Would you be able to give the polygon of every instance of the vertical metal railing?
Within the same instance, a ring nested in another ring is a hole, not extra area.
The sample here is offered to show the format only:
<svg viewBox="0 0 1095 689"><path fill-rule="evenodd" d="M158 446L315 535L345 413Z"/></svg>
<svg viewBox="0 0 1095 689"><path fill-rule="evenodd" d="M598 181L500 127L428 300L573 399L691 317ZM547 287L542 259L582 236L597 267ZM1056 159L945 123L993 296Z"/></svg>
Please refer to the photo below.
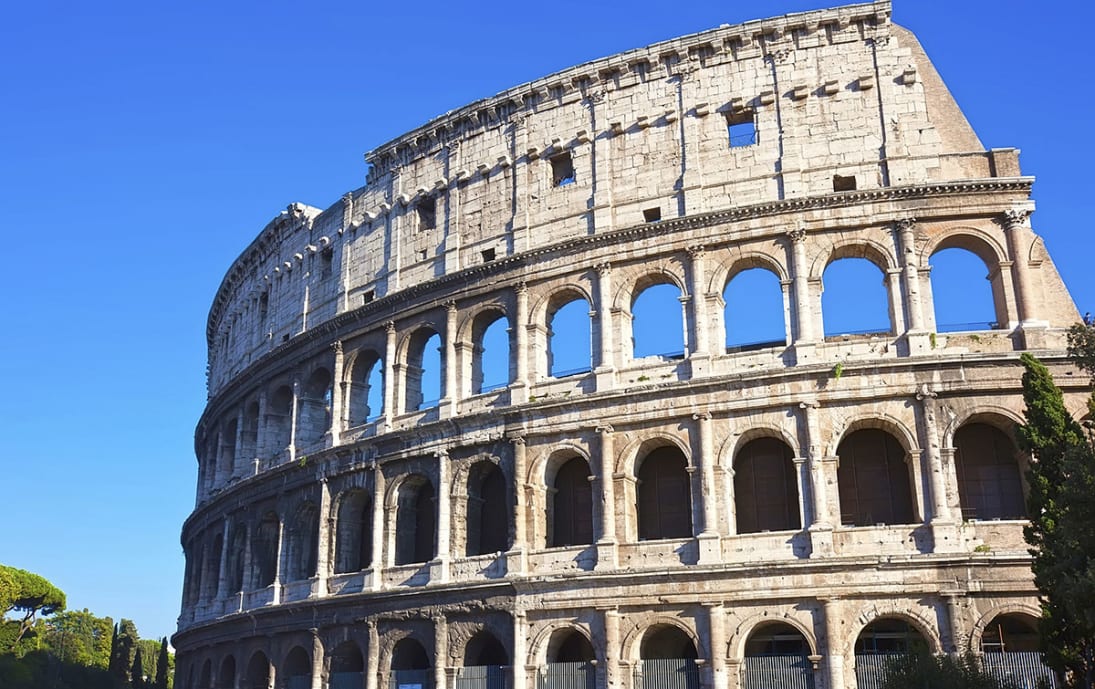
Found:
<svg viewBox="0 0 1095 689"><path fill-rule="evenodd" d="M651 659L642 661L642 686L635 689L701 689L699 668L695 661L690 659Z"/></svg>
<svg viewBox="0 0 1095 689"><path fill-rule="evenodd" d="M537 689L596 689L596 677L595 666L589 660L579 662L552 663L540 668L537 678Z"/></svg>
<svg viewBox="0 0 1095 689"><path fill-rule="evenodd" d="M509 689L510 685L509 678L509 668L505 666L468 666L457 669L454 689Z"/></svg>
<svg viewBox="0 0 1095 689"><path fill-rule="evenodd" d="M329 674L328 689L363 689L364 685L364 672L333 672Z"/></svg>
<svg viewBox="0 0 1095 689"><path fill-rule="evenodd" d="M813 666L805 656L797 655L768 655L766 656L748 656L744 658L741 674L743 689L814 689Z"/></svg>
<svg viewBox="0 0 1095 689"><path fill-rule="evenodd" d="M420 670L393 670L390 676L389 689L432 689L433 685L432 670L428 669L422 669Z"/></svg>
<svg viewBox="0 0 1095 689"><path fill-rule="evenodd" d="M878 689L882 684L888 666L893 659L903 654L856 654L855 659L856 689Z"/></svg>
<svg viewBox="0 0 1095 689"><path fill-rule="evenodd" d="M1021 689L1038 689L1040 682L1051 689L1056 689L1060 686L1053 670L1044 664L1040 652L992 652L984 653L981 657L982 667L988 673L1001 680L1008 680L1014 683Z"/></svg>

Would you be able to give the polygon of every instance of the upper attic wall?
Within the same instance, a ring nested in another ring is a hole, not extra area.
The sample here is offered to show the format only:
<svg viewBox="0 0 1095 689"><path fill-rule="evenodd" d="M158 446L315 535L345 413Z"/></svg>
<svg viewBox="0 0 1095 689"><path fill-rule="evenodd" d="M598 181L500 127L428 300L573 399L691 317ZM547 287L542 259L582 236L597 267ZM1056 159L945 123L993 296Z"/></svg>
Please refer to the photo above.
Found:
<svg viewBox="0 0 1095 689"><path fill-rule="evenodd" d="M368 153L369 183L325 211L310 208L297 226L277 218L235 263L222 284L209 316L210 388L213 392L249 363L287 340L340 314L404 290L491 261L649 222L839 193L1020 174L1014 151L985 152L912 34L890 23L890 2L877 2L726 26L590 62L514 88L446 114ZM264 339L233 339L234 320ZM326 249L327 263L313 266L318 248ZM256 301L265 289L271 292L265 311ZM744 124L751 134L733 139Z"/></svg>

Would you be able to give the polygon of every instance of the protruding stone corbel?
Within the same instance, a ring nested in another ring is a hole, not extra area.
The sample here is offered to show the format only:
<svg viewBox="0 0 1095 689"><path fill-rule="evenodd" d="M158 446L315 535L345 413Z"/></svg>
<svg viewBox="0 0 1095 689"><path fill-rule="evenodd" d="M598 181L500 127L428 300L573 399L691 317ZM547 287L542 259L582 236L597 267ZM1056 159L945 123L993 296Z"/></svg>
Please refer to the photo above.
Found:
<svg viewBox="0 0 1095 689"><path fill-rule="evenodd" d="M827 95L834 95L838 93L840 89L839 81L834 79L832 80L826 80L822 87L823 92Z"/></svg>
<svg viewBox="0 0 1095 689"><path fill-rule="evenodd" d="M761 105L770 105L774 104L776 99L776 93L772 90L765 90L758 95L758 99Z"/></svg>
<svg viewBox="0 0 1095 689"><path fill-rule="evenodd" d="M917 81L917 71L915 65L907 65L902 73L902 83L907 86L913 86Z"/></svg>
<svg viewBox="0 0 1095 689"><path fill-rule="evenodd" d="M649 116L642 115L637 117L636 121L636 125L640 130L647 129L650 125Z"/></svg>
<svg viewBox="0 0 1095 689"><path fill-rule="evenodd" d="M539 147L535 146L532 146L527 149L527 156L530 161L538 160L541 156L541 151Z"/></svg>
<svg viewBox="0 0 1095 689"><path fill-rule="evenodd" d="M512 161L509 155L503 155L498 157L497 162L497 167L504 169L510 167Z"/></svg>
<svg viewBox="0 0 1095 689"><path fill-rule="evenodd" d="M580 144L586 144L590 142L590 136L587 130L582 129L578 131L574 139Z"/></svg>
<svg viewBox="0 0 1095 689"><path fill-rule="evenodd" d="M696 117L700 117L701 118L707 116L710 112L710 104L705 102L701 103L698 103L694 106L693 111Z"/></svg>
<svg viewBox="0 0 1095 689"><path fill-rule="evenodd" d="M809 87L804 84L800 84L793 87L791 91L791 97L795 100L805 100L809 95Z"/></svg>

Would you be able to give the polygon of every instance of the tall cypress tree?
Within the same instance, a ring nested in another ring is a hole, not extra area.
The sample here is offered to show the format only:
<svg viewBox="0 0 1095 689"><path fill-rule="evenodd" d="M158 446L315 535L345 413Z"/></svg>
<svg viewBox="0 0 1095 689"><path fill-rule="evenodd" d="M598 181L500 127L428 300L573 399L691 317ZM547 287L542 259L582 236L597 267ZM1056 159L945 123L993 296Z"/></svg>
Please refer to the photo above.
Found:
<svg viewBox="0 0 1095 689"><path fill-rule="evenodd" d="M155 689L168 689L168 667L169 661L167 637L164 637L161 642L158 656L157 669L155 681Z"/></svg>
<svg viewBox="0 0 1095 689"><path fill-rule="evenodd" d="M1041 597L1042 617L1039 624L1045 662L1051 667L1067 675L1069 686L1084 689L1095 689L1095 450L1092 439L1067 411L1061 391L1056 387L1047 368L1031 355L1024 353L1021 358L1024 367L1023 384L1026 423L1018 428L1019 443L1034 457L1028 477L1030 490L1028 500L1030 524L1023 530L1033 557L1032 568Z"/></svg>
<svg viewBox="0 0 1095 689"><path fill-rule="evenodd" d="M135 689L144 689L144 666L141 648L137 645L135 652L130 674L131 680L131 686Z"/></svg>

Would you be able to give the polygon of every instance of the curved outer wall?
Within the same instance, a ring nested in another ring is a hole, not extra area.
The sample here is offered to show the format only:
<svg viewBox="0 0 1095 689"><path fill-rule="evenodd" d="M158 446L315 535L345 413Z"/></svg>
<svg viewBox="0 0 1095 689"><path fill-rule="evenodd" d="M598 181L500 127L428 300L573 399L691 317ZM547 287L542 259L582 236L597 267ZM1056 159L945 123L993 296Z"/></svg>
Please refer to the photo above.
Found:
<svg viewBox="0 0 1095 689"><path fill-rule="evenodd" d="M889 3L879 2L720 28L582 65L456 110L369 153L369 182L324 211L295 203L271 222L229 269L209 315L209 402L195 432L199 474L196 508L182 530L188 568L178 632L178 686L383 686L409 661L399 649L417 641L426 684L456 686L473 665L503 665L513 689L532 688L573 631L590 642L598 687L638 687L659 631L674 629L691 643L703 687L744 687L749 641L777 622L803 639L818 687L853 687L863 630L879 619L909 624L933 650L979 649L995 616L1038 614L1020 515L984 509L1005 491L985 481L976 492L960 465L964 427L993 436L1020 473L1026 460L1008 444L1021 411L1019 352L1032 351L1052 366L1076 411L1084 398L1063 357L1064 332L1077 313L1030 222L1032 178L1020 176L1017 150L984 150L912 35L891 23ZM937 333L928 258L951 246L968 249L987 265L997 321L985 330ZM831 260L865 257L881 270L889 301L889 332L825 336L821 276ZM741 271L757 267L773 272L781 284L785 338L756 347L724 347L723 289ZM908 512L880 518L851 504L869 497L850 488L853 441L871 434L886 441L908 488ZM657 283L681 293L684 355L635 357L631 344L634 300ZM588 305L592 356L587 371L552 376L552 315L578 298ZM497 317L505 318L511 355L508 386L481 389L482 331ZM755 516L771 481L783 481L790 524L759 529ZM441 344L441 398L433 403L422 388L423 346L433 334ZM729 141L729 126L753 122L754 142ZM563 483L577 466L589 493ZM773 458L751 459L761 446L780 448ZM762 470L768 459L786 468L781 475Z"/></svg>

